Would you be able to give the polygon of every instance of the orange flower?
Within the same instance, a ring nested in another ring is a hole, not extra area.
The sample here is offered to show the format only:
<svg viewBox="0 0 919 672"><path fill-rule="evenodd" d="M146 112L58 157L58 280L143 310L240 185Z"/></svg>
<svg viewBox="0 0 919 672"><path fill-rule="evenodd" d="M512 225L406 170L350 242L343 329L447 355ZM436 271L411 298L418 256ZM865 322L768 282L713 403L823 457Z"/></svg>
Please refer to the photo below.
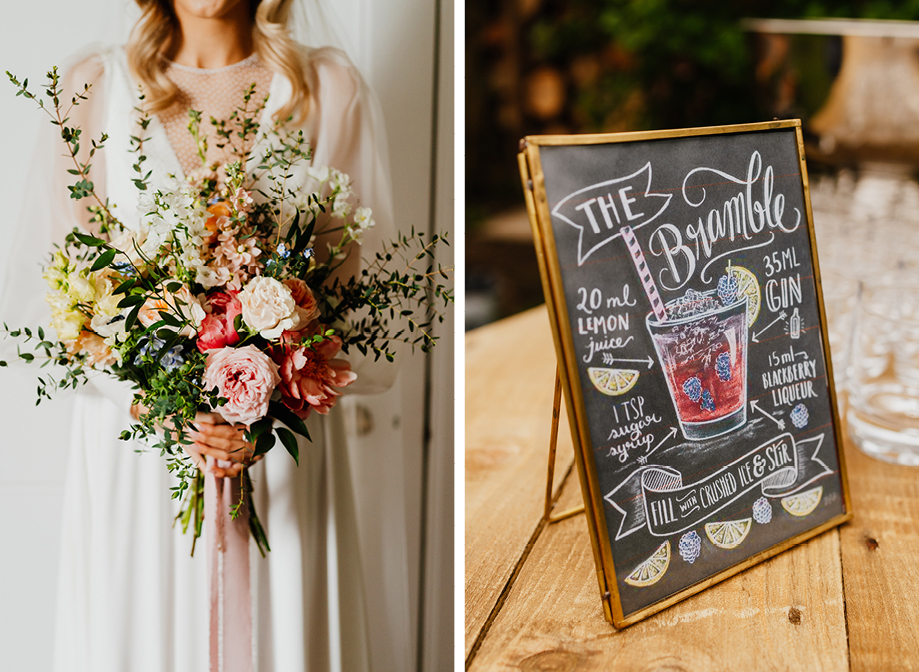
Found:
<svg viewBox="0 0 919 672"><path fill-rule="evenodd" d="M117 361L110 348L99 335L87 330L82 330L77 339L73 341L66 342L66 347L71 354L85 354L88 358L87 363L91 366L98 364L105 366L109 366L113 364Z"/></svg>
<svg viewBox="0 0 919 672"><path fill-rule="evenodd" d="M159 312L172 313L172 308L165 300L153 297L149 297L146 301L140 311L138 317L141 323L144 327L148 327L161 319Z"/></svg>
<svg viewBox="0 0 919 672"><path fill-rule="evenodd" d="M227 201L219 201L207 207L207 210L212 216L206 221L205 226L209 233L205 240L206 244L211 244L215 242L219 227L219 220L222 218L229 218L232 214L232 209Z"/></svg>
<svg viewBox="0 0 919 672"><path fill-rule="evenodd" d="M298 313L300 317L300 322L296 330L303 330L314 320L319 316L318 302L310 289L304 281L296 278L291 278L283 281L286 286L290 289L292 297L298 306Z"/></svg>

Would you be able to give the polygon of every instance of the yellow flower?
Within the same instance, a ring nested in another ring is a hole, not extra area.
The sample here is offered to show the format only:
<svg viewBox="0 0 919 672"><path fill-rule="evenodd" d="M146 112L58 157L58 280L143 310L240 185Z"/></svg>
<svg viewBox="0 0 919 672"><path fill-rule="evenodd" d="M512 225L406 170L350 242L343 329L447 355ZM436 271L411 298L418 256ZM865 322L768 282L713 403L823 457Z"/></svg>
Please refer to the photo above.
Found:
<svg viewBox="0 0 919 672"><path fill-rule="evenodd" d="M74 309L74 301L63 291L47 293L46 299L51 311L51 325L57 332L60 340L67 341L76 339L88 319L83 313Z"/></svg>
<svg viewBox="0 0 919 672"><path fill-rule="evenodd" d="M93 312L98 315L103 315L111 317L119 314L120 310L118 307L121 297L112 294L115 288L111 280L97 275L94 280L95 290L94 305Z"/></svg>
<svg viewBox="0 0 919 672"><path fill-rule="evenodd" d="M87 277L82 273L79 274L71 275L69 279L70 289L69 294L75 301L84 303L93 301L96 294L93 277Z"/></svg>
<svg viewBox="0 0 919 672"><path fill-rule="evenodd" d="M63 252L59 251L53 254L51 264L44 272L43 277L52 289L58 289L64 286L67 279L67 270L69 262Z"/></svg>

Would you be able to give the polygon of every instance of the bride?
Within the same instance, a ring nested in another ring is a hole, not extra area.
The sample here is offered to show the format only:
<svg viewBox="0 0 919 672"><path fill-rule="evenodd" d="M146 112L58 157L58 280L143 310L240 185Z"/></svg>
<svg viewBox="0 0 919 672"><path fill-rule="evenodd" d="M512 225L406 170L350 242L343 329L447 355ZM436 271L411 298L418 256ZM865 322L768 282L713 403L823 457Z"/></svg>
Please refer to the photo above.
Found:
<svg viewBox="0 0 919 672"><path fill-rule="evenodd" d="M310 142L315 166L331 165L350 175L361 204L374 208L377 240L389 238L392 224L387 165L375 101L344 53L330 48L306 49L290 40L287 24L293 0L135 0L143 13L126 46L102 50L82 60L67 73L65 86L75 92L91 84L89 99L78 107L70 122L82 128L86 139L108 133L105 151L94 158L91 176L127 227L137 220L129 137L136 134L137 107L144 106L153 116L144 150L154 187L168 175L185 176L201 163L188 129L188 110L201 110L203 119L225 119L241 104L245 88L255 83L257 99L269 95L261 120L293 118ZM172 528L175 506L168 498L170 479L158 456L116 440L131 419L132 392L107 379L96 379L76 397L65 487L54 670L90 672L190 672L208 669L209 587L206 553L189 557L190 541ZM366 620L366 597L342 413L332 413L322 422L310 417L311 444L301 446L299 467L277 450L251 469L256 505L274 550L264 559L252 556L253 665L238 667L263 672L295 670L360 672L371 669ZM245 445L238 428L202 417L194 450L200 456L245 461L246 451L228 452ZM52 238L59 240L74 225L88 226L86 214L62 198L54 207ZM394 371L353 361L363 391L382 389L391 381ZM208 144L207 163L225 159L214 138ZM67 194L64 183L44 189L55 197ZM65 166L56 166L51 175L63 182ZM214 474L231 475L241 467L235 464ZM363 253L374 248L373 239L365 241Z"/></svg>

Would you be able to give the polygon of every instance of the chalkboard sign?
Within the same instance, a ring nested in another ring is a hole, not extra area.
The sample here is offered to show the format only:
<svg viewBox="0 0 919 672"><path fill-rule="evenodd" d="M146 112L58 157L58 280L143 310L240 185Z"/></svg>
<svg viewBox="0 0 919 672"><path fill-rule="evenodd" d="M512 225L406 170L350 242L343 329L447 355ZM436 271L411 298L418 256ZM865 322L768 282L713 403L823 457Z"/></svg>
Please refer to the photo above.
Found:
<svg viewBox="0 0 919 672"><path fill-rule="evenodd" d="M576 136L533 136L522 141L519 159L554 335L606 616L617 627L626 626L852 517L843 459L799 120L760 124L654 132Z"/></svg>

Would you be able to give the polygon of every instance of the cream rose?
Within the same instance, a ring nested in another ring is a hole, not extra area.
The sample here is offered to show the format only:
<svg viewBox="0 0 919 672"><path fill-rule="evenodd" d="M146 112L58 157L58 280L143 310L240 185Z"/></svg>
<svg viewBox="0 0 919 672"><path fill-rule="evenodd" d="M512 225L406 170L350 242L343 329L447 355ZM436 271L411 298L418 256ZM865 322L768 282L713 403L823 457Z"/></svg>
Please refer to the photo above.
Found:
<svg viewBox="0 0 919 672"><path fill-rule="evenodd" d="M248 327L267 339L277 339L284 331L296 329L300 321L297 304L293 297L289 288L274 278L258 276L249 281L237 297L241 304L243 321Z"/></svg>

